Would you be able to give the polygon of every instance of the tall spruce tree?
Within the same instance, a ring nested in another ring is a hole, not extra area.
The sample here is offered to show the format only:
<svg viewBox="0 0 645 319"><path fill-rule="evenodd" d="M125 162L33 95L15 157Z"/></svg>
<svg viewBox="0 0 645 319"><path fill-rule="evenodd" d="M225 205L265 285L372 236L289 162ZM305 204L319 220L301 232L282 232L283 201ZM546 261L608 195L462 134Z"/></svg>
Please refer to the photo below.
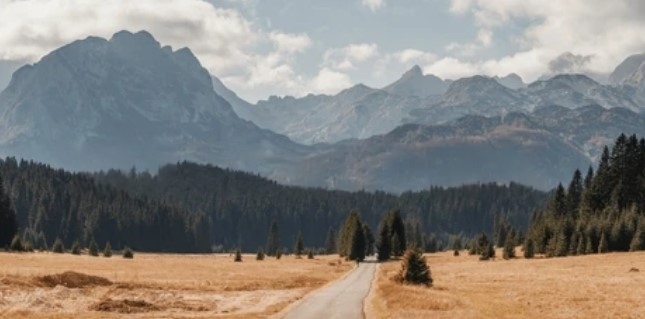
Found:
<svg viewBox="0 0 645 319"><path fill-rule="evenodd" d="M3 179L0 175L0 248L9 246L13 238L17 233L18 229L18 225L17 221L16 214L11 201L7 193L5 192Z"/></svg>
<svg viewBox="0 0 645 319"><path fill-rule="evenodd" d="M331 226L328 231L326 240L325 245L325 253L329 255L336 253L336 235L333 228Z"/></svg>
<svg viewBox="0 0 645 319"><path fill-rule="evenodd" d="M390 259L391 255L391 233L388 221L382 220L379 226L378 241L377 243L378 247L378 255L377 257L379 261L385 261Z"/></svg>
<svg viewBox="0 0 645 319"><path fill-rule="evenodd" d="M294 253L296 256L296 257L300 258L304 253L305 247L304 249L304 244L302 235L301 231L298 231L295 242Z"/></svg>
<svg viewBox="0 0 645 319"><path fill-rule="evenodd" d="M582 174L577 168L567 189L566 199L567 203L567 210L569 214L575 214L579 207L582 195L583 189L583 185Z"/></svg>
<svg viewBox="0 0 645 319"><path fill-rule="evenodd" d="M505 240L503 252L503 258L506 259L510 259L515 258L515 240L514 235L512 232L508 232Z"/></svg>
<svg viewBox="0 0 645 319"><path fill-rule="evenodd" d="M279 231L278 225L276 220L273 220L270 226L267 241L266 247L266 251L268 256L276 256L279 248L280 248L280 244Z"/></svg>
<svg viewBox="0 0 645 319"><path fill-rule="evenodd" d="M372 256L374 253L374 249L375 239L373 234L369 226L366 222L362 224L363 232L365 237L366 251L366 256Z"/></svg>
<svg viewBox="0 0 645 319"><path fill-rule="evenodd" d="M349 214L342 225L339 233L338 248L338 252L341 257L349 257L351 252L352 240L353 236L356 231L355 227L360 227L362 232L362 223L361 223L358 211L354 209Z"/></svg>
<svg viewBox="0 0 645 319"><path fill-rule="evenodd" d="M400 211L401 210L397 209L392 211L389 217L390 223L390 229L393 235L396 239L397 246L392 246L392 255L398 257L402 256L407 247L406 237L405 232L405 227L401 215Z"/></svg>
<svg viewBox="0 0 645 319"><path fill-rule="evenodd" d="M353 229L353 233L350 239L350 242L348 258L349 260L362 261L365 259L366 245L366 241L365 236L362 225L359 220L356 220L356 224L350 229Z"/></svg>

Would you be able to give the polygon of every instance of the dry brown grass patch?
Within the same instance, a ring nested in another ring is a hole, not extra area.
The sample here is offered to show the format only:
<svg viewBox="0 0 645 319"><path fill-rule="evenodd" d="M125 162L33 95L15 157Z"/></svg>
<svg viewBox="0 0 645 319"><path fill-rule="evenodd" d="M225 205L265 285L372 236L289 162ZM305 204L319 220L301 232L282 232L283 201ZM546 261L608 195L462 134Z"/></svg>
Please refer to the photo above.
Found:
<svg viewBox="0 0 645 319"><path fill-rule="evenodd" d="M160 307L142 300L128 300L130 299L118 300L107 299L95 304L90 307L90 310L96 311L107 312L116 312L126 314L130 314L147 312L154 311L159 311Z"/></svg>
<svg viewBox="0 0 645 319"><path fill-rule="evenodd" d="M60 285L69 288L81 288L99 286L108 286L112 285L112 282L105 278L97 276L88 275L72 271L68 271L60 274L46 275L35 279L37 282L46 287L52 288Z"/></svg>

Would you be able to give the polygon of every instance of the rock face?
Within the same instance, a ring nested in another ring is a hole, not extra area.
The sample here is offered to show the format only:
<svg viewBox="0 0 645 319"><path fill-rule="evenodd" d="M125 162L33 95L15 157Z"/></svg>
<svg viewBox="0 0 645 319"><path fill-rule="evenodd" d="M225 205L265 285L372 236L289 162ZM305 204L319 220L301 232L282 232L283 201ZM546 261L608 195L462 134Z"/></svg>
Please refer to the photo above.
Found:
<svg viewBox="0 0 645 319"><path fill-rule="evenodd" d="M420 67L415 65L413 68L403 74L401 78L395 82L383 88L383 90L389 93L404 96L414 96L422 98L444 94L449 85L449 82L444 81L433 75L424 75Z"/></svg>
<svg viewBox="0 0 645 319"><path fill-rule="evenodd" d="M154 169L165 163L186 160L215 163L223 166L268 173L271 169L264 164L278 157L281 161L293 157L304 148L291 142L286 138L259 128L237 116L228 102L214 92L210 76L188 48L173 51L170 47L163 47L147 32L132 33L123 31L115 34L110 40L93 37L71 43L49 54L36 64L25 66L15 72L9 85L0 95L0 149L3 154L35 159L57 166L78 170L137 167Z"/></svg>

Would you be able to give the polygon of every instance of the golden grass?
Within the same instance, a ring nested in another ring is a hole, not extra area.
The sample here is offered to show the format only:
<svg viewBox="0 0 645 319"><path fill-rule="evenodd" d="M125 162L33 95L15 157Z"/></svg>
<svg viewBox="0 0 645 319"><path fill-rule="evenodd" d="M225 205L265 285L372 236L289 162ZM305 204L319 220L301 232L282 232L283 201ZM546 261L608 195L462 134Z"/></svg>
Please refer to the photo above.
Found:
<svg viewBox="0 0 645 319"><path fill-rule="evenodd" d="M398 271L401 262L391 262L380 265L374 297L370 301L377 318L602 318L645 318L645 253L617 253L574 257L526 260L521 258L507 261L500 258L494 261L479 261L477 256L468 256L463 250L461 256L455 257L449 252L426 255L427 261L431 268L434 286L430 288L399 285L388 279ZM638 268L640 272L630 272L630 268Z"/></svg>
<svg viewBox="0 0 645 319"><path fill-rule="evenodd" d="M243 255L243 263L234 263L232 255L172 255L136 253L134 259L129 260L116 256L110 258L53 254L49 253L19 254L0 253L0 318L117 318L134 316L140 318L263 318L279 311L308 292L338 278L351 269L354 264L341 262L337 256L318 256L313 260L284 256L280 261L269 257L263 261L255 261L255 255ZM96 286L69 288L61 286L51 287L42 284L42 276L61 274L67 271L75 271L83 274L102 277L114 283L108 286ZM101 303L123 311L128 311L118 307L120 301L125 304L132 300L143 301L152 305L149 309L134 309L135 314L95 311L90 309L105 309L111 307L101 307Z"/></svg>

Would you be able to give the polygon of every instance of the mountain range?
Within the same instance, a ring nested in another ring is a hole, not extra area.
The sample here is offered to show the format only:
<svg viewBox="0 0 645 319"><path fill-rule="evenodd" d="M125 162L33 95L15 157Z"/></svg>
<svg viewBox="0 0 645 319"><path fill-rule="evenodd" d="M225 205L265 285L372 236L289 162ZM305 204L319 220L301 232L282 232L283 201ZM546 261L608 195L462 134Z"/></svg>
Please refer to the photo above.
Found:
<svg viewBox="0 0 645 319"><path fill-rule="evenodd" d="M645 135L645 119L641 114L645 104L645 55L633 55L615 69L606 86L582 74L564 74L527 84L516 74L500 77L476 76L450 81L425 73L416 65L389 86L374 88L359 84L333 95L308 95L300 98L272 96L255 104L244 101L215 76L208 73L188 48L175 50L159 44L149 33L120 31L109 39L91 37L71 43L52 52L33 65L26 65L15 72L7 88L0 93L0 154L34 159L72 170L97 170L116 168L156 169L163 164L186 160L254 172L287 184L354 190L359 189L394 191L419 190L435 185L457 185L476 182L520 182L546 190L567 179L575 168L585 169L597 159L602 147L621 133Z"/></svg>

